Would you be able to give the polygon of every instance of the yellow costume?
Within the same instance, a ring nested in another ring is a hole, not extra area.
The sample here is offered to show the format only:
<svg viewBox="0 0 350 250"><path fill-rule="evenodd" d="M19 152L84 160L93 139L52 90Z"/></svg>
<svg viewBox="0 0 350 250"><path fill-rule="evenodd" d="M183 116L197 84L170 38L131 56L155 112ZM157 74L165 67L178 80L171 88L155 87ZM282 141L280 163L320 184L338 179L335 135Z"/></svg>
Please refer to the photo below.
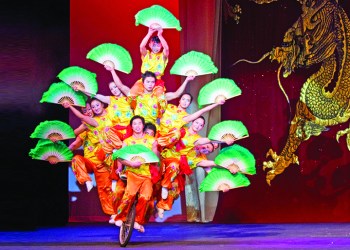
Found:
<svg viewBox="0 0 350 250"><path fill-rule="evenodd" d="M142 116L145 120L145 122L150 122L154 124L157 124L156 119L162 117L162 116L165 110L166 104L166 102L165 95L157 96L153 95L153 93L147 94L143 94L135 97L133 100L135 100L134 113L136 115Z"/></svg>
<svg viewBox="0 0 350 250"><path fill-rule="evenodd" d="M160 146L172 147L172 146L180 139L181 135L180 129L187 123L182 119L189 114L185 111L180 109L176 106L172 104L168 104L164 113L160 121L158 136L157 141Z"/></svg>
<svg viewBox="0 0 350 250"><path fill-rule="evenodd" d="M156 54L147 50L147 54L140 59L142 59L141 72L144 73L148 71L152 72L156 74L157 80L155 85L155 89L154 93L158 96L164 93L165 92L165 88L164 83L161 79L161 76L163 76L165 68L166 68L168 61L168 59L164 60L164 57L163 52L156 53ZM137 96L143 93L144 89L143 84L141 79L139 79L133 86L130 90L130 94L129 95L133 96Z"/></svg>

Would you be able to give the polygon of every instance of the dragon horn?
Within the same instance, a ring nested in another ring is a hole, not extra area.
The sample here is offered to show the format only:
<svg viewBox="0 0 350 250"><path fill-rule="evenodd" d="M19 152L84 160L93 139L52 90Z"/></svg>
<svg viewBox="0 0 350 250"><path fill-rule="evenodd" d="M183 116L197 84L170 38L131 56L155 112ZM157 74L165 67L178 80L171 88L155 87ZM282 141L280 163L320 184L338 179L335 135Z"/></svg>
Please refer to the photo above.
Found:
<svg viewBox="0 0 350 250"><path fill-rule="evenodd" d="M262 61L272 53L270 52L265 53L258 61L250 61L246 59L241 59L232 64L230 67L235 66L237 63L242 62L246 62L252 64L256 64L261 62Z"/></svg>

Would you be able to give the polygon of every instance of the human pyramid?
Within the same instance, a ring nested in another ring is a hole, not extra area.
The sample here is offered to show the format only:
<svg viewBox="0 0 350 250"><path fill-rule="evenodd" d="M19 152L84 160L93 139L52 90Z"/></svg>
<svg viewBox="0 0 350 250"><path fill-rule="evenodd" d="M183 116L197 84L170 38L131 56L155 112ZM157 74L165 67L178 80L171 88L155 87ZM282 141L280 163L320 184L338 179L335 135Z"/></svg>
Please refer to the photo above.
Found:
<svg viewBox="0 0 350 250"><path fill-rule="evenodd" d="M205 125L203 114L225 103L226 99L239 95L239 89L231 79L217 79L202 88L198 97L198 103L204 107L189 115L186 110L193 100L192 94L184 92L188 84L200 75L218 72L215 65L209 60L210 70L206 72L202 71L203 60L208 60L208 56L199 52L192 51L179 58L169 72L186 76L185 80L175 92L166 92L165 82L161 79L168 63L169 47L163 35L163 28L168 28L166 22L161 24L152 22L152 16L143 19L142 14L152 9L152 14L166 12L161 6L155 5L140 12L134 17L149 28L140 45L142 78L136 81L131 88L124 84L118 76L118 71L130 72L132 67L130 55L117 44L103 44L92 49L86 57L102 64L114 80L108 84L112 95L106 96L97 93L96 75L82 68L74 66L64 69L58 76L63 82L51 84L49 91L43 94L42 102L57 103L68 109L82 121L81 125L74 130L58 121L41 123L30 137L35 138L42 138L35 149L29 153L32 158L46 160L53 164L62 161L71 161L73 172L78 182L90 191L94 186L88 173L94 173L99 197L103 212L110 216L110 223L121 227L138 193L138 198L134 228L141 232L145 232L144 225L155 212L162 219L165 210L171 210L174 202L184 189L186 175L192 174L192 170L197 167L203 167L209 174L200 187L200 191L226 191L230 189L249 185L249 181L244 174L255 174L255 160L248 150L238 145L228 147L213 161L207 159L206 155L218 148L220 143L232 144L237 140L248 136L248 132L242 123L235 121L226 121L213 127L209 134L209 138L203 138L198 134ZM60 140L76 138L67 148ZM77 154L73 156L72 152L83 146L84 155ZM168 104L168 101L179 98L179 105ZM118 47L118 53L110 52L113 47ZM171 22L178 22L175 17L171 17ZM176 26L180 30L179 22ZM75 106L82 106L80 110Z"/></svg>

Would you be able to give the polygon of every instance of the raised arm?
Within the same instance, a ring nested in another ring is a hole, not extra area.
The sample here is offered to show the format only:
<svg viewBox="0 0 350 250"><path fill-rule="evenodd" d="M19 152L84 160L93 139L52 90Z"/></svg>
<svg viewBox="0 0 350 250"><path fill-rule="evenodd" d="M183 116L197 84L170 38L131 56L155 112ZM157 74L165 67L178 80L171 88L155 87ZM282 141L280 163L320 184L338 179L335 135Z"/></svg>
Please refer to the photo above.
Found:
<svg viewBox="0 0 350 250"><path fill-rule="evenodd" d="M221 101L207 106L199 110L192 114L188 115L184 117L183 118L184 121L188 123L196 119L200 116L206 112L211 110L216 107L225 103L225 100L223 100Z"/></svg>
<svg viewBox="0 0 350 250"><path fill-rule="evenodd" d="M156 30L151 28L150 29L149 27L148 32L141 42L140 45L140 52L142 57L144 57L147 53L147 49L146 47L148 42L152 35Z"/></svg>
<svg viewBox="0 0 350 250"><path fill-rule="evenodd" d="M92 126L97 127L98 125L97 121L94 119L88 116L86 116L84 115L68 102L63 102L62 105L63 107L68 108L73 112L73 114L77 116L81 121L86 123Z"/></svg>
<svg viewBox="0 0 350 250"><path fill-rule="evenodd" d="M115 70L111 67L107 65L105 65L105 68L106 70L111 72L113 80L116 85L121 91L123 94L127 96L129 94L130 90L130 88L122 83Z"/></svg>
<svg viewBox="0 0 350 250"><path fill-rule="evenodd" d="M188 83L194 79L196 77L194 76L187 76L185 80L179 88L174 92L167 92L165 95L167 101L168 101L178 98L184 91Z"/></svg>
<svg viewBox="0 0 350 250"><path fill-rule="evenodd" d="M87 92L82 88L78 85L73 86L73 88L75 91L80 91L87 95L87 96L95 98L107 104L110 104L110 98L109 96L105 96L100 94L93 95L92 93Z"/></svg>
<svg viewBox="0 0 350 250"><path fill-rule="evenodd" d="M169 48L168 44L164 38L162 34L163 33L163 29L161 27L158 29L158 33L157 35L162 45L163 49L163 57L165 62L168 57L169 55Z"/></svg>

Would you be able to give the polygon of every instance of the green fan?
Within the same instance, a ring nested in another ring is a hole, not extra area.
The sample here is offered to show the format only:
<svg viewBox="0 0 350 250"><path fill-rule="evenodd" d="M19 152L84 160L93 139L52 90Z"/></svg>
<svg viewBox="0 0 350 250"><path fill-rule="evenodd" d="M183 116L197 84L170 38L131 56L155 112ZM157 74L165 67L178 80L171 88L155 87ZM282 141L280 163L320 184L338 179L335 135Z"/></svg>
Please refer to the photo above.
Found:
<svg viewBox="0 0 350 250"><path fill-rule="evenodd" d="M198 105L201 106L205 105L219 102L224 99L228 99L241 95L242 91L241 90L232 79L222 78L218 78L208 83L201 88L198 95Z"/></svg>
<svg viewBox="0 0 350 250"><path fill-rule="evenodd" d="M216 157L214 161L217 165L222 166L220 167L228 168L231 166L235 165L239 167L239 172L243 173L244 174L252 175L256 174L255 162L255 158L251 152L247 149L237 144L230 146L223 149L222 149Z"/></svg>
<svg viewBox="0 0 350 250"><path fill-rule="evenodd" d="M119 45L111 43L105 43L97 46L90 50L87 55L86 58L97 62L101 64L110 66L116 70L126 73L130 73L133 67L132 61L131 57L129 53L126 49Z"/></svg>
<svg viewBox="0 0 350 250"><path fill-rule="evenodd" d="M61 121L55 120L51 121L46 121L42 122L36 127L34 131L30 136L30 138L37 138L54 140L58 141L59 140L63 140L73 138L75 138L74 130L66 123Z"/></svg>
<svg viewBox="0 0 350 250"><path fill-rule="evenodd" d="M159 5L154 5L152 6L139 11L135 16L135 25L138 26L139 24L156 29L160 27L164 29L165 28L174 28L179 31L182 29L179 21L173 14L163 7Z"/></svg>
<svg viewBox="0 0 350 250"><path fill-rule="evenodd" d="M159 162L159 159L155 153L150 149L143 145L139 144L134 144L136 145L129 145L122 148L114 152L112 157L114 160L118 158L131 161L139 161L142 163L146 163Z"/></svg>
<svg viewBox="0 0 350 250"><path fill-rule="evenodd" d="M84 91L93 95L97 95L96 94L98 90L98 84L96 80L96 74L89 71L83 68L76 66L72 66L64 69L59 73L57 77L64 82L68 84L73 87L77 86L79 90L84 90Z"/></svg>
<svg viewBox="0 0 350 250"><path fill-rule="evenodd" d="M30 150L29 155L32 159L43 160L48 161L54 159L58 162L64 162L71 161L73 156L73 155L72 151L63 143L64 142L58 141L54 143L52 141L44 139L40 139L37 144L35 148Z"/></svg>
<svg viewBox="0 0 350 250"><path fill-rule="evenodd" d="M248 131L244 124L240 121L230 120L226 121L224 121L220 122L212 127L208 135L208 138L216 142L226 142L227 144L231 144L232 142L249 136Z"/></svg>
<svg viewBox="0 0 350 250"><path fill-rule="evenodd" d="M63 82L57 82L59 83L54 83L50 85L49 90L45 92L44 93L41 100L40 99L40 103L46 102L50 103L61 104L65 101L67 101L71 103L71 105L83 107L87 106L86 105L87 96L83 93L74 91L70 86Z"/></svg>
<svg viewBox="0 0 350 250"><path fill-rule="evenodd" d="M200 192L215 191L221 191L225 192L231 189L249 186L250 185L250 181L249 180L245 175L240 173L232 174L229 171L225 169L213 168L211 172L207 175L201 183L199 188Z"/></svg>
<svg viewBox="0 0 350 250"><path fill-rule="evenodd" d="M186 53L176 60L174 64L170 70L170 73L173 74L187 76L193 76L211 74L217 73L218 71L217 67L214 64L210 56L207 55L201 52L193 51L189 51L191 52Z"/></svg>

